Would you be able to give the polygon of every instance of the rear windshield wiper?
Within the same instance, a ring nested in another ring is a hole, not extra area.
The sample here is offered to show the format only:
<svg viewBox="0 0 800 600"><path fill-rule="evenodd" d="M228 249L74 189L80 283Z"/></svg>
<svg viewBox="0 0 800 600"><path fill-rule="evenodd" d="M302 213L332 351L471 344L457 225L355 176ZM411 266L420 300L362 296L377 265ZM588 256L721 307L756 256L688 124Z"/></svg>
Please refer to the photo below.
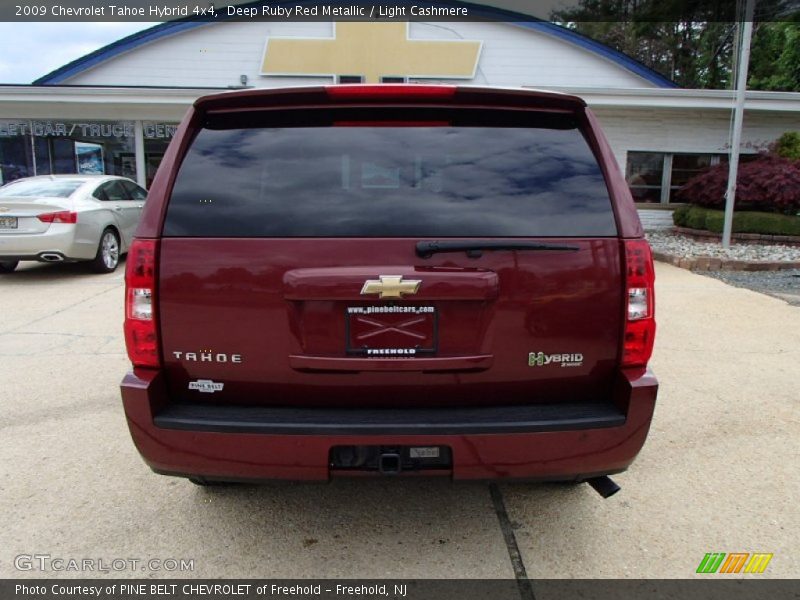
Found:
<svg viewBox="0 0 800 600"><path fill-rule="evenodd" d="M573 246L524 241L498 240L481 241L477 240L464 240L462 241L419 241L416 245L416 254L422 258L428 258L436 253L465 251L470 258L477 258L482 256L482 250L513 250L536 251L580 251L579 247Z"/></svg>

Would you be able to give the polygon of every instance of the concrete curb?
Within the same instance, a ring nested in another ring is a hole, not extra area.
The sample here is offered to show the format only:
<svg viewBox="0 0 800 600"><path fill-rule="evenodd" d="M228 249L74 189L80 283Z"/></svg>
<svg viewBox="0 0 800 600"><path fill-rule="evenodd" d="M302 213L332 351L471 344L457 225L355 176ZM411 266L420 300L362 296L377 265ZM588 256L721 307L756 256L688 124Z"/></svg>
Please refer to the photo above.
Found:
<svg viewBox="0 0 800 600"><path fill-rule="evenodd" d="M790 246L800 246L800 236L779 235L746 233L733 233L731 237L733 242L750 244L769 245L778 244ZM671 228L674 232L699 241L720 240L722 236L717 233L705 230L700 230L689 228L675 226Z"/></svg>
<svg viewBox="0 0 800 600"><path fill-rule="evenodd" d="M774 271L792 269L800 269L800 261L751 261L717 258L704 256L692 258L679 256L657 251L653 251L654 260L667 263L685 269L695 271Z"/></svg>

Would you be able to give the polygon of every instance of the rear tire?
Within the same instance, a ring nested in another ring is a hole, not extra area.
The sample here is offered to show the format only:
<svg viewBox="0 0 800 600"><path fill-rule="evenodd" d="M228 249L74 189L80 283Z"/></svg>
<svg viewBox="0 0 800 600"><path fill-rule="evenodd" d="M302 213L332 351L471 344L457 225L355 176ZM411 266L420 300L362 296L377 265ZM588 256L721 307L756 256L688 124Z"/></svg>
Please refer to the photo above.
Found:
<svg viewBox="0 0 800 600"><path fill-rule="evenodd" d="M18 265L20 261L4 261L0 263L0 273L10 273L14 271Z"/></svg>
<svg viewBox="0 0 800 600"><path fill-rule="evenodd" d="M120 242L118 234L111 228L106 228L101 235L96 256L91 263L92 270L98 273L110 273L116 270L119 263L120 255Z"/></svg>

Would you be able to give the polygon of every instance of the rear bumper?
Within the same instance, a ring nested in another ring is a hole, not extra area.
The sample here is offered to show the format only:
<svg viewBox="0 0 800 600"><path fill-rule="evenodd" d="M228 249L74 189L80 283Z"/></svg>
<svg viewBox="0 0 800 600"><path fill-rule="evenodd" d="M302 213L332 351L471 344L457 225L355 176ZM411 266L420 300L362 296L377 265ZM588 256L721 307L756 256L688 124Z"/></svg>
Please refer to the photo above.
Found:
<svg viewBox="0 0 800 600"><path fill-rule="evenodd" d="M58 262L58 260L48 260L41 255L50 255L59 256L61 260L86 260L94 258L97 248L97 243L89 244L78 240L76 225L53 223L45 232L25 234L8 234L0 235L0 260L8 261L13 260L21 260L45 262Z"/></svg>
<svg viewBox="0 0 800 600"><path fill-rule="evenodd" d="M210 407L169 403L162 375L157 371L138 369L126 376L121 386L123 403L133 440L147 464L155 471L167 474L238 480L290 479L295 480L326 480L330 478L329 455L333 446L448 446L452 452L452 469L445 472L455 479L515 479L570 480L623 471L632 463L646 439L655 405L658 383L650 371L621 372L616 383L612 404L570 403L556 405L451 409L414 409L393 411L324 409L278 409L262 407Z"/></svg>

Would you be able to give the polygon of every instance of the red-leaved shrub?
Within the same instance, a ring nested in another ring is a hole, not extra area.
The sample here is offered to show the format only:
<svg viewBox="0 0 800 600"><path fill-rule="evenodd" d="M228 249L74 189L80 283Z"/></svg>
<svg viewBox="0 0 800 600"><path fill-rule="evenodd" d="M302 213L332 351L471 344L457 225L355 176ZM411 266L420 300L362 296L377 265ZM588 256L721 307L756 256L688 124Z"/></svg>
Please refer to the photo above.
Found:
<svg viewBox="0 0 800 600"><path fill-rule="evenodd" d="M796 214L800 209L800 161L794 161L772 154L766 154L754 160L740 165L737 180L735 208L789 214ZM722 163L691 179L676 193L679 201L711 208L724 208L728 176L728 163Z"/></svg>

